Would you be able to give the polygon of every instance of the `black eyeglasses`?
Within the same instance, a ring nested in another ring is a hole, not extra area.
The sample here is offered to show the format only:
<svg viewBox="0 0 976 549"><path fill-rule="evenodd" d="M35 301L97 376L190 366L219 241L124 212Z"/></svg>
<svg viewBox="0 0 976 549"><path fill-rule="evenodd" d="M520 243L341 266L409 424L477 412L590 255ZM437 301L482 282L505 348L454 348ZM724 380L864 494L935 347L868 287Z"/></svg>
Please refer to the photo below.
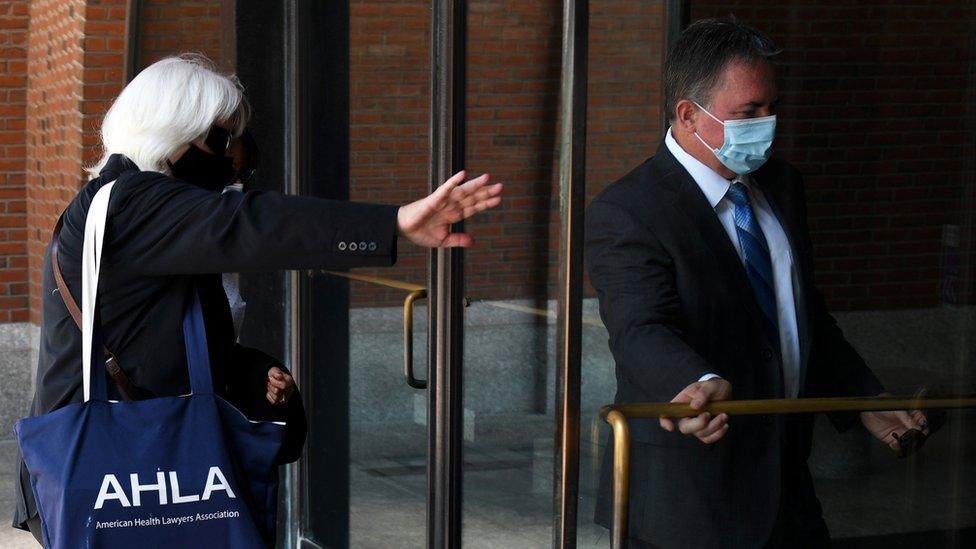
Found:
<svg viewBox="0 0 976 549"><path fill-rule="evenodd" d="M260 160L260 151L253 135L245 128L239 139L244 153L240 159L243 164L239 166L237 180L245 184L249 183L256 171ZM234 140L233 134L224 128L214 125L208 132L204 142L214 155L221 156L228 156Z"/></svg>
<svg viewBox="0 0 976 549"><path fill-rule="evenodd" d="M233 138L232 134L227 130L219 126L214 125L210 129L204 141L213 154L220 156L226 156L230 148Z"/></svg>

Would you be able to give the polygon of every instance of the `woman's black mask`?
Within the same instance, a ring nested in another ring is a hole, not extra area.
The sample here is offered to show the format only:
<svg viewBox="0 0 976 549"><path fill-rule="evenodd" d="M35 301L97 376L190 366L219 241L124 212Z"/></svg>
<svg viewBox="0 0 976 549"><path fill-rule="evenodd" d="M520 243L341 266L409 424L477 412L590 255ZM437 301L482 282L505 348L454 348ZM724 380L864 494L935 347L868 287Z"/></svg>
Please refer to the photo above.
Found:
<svg viewBox="0 0 976 549"><path fill-rule="evenodd" d="M225 156L230 142L228 131L215 126L210 132L206 140L207 144L215 154L208 153L191 143L186 152L174 163L169 164L173 176L208 190L217 191L234 182L236 175L232 156Z"/></svg>

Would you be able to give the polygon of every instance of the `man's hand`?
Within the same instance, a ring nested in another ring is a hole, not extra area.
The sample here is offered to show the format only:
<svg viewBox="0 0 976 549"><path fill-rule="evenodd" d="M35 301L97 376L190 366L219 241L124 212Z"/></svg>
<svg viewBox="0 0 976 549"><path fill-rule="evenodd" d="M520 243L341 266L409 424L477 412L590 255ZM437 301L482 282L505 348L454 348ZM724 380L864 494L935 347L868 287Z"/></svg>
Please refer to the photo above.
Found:
<svg viewBox="0 0 976 549"><path fill-rule="evenodd" d="M454 175L427 197L401 207L398 212L397 221L397 232L416 245L432 248L441 247L466 247L473 244L473 238L466 233L450 233L451 224L467 219L477 213L498 206L501 201L502 183L488 185L489 175L484 174L461 185L466 175L464 170Z"/></svg>
<svg viewBox="0 0 976 549"><path fill-rule="evenodd" d="M728 381L718 378L714 378L707 381L692 383L680 392L672 399L671 403L689 403L694 410L701 410L708 402L728 399L731 394L731 386ZM706 412L694 417L679 419L678 426L680 432L686 435L693 435L706 444L712 444L721 439L728 431L728 415L723 413L713 418L710 413ZM660 426L668 431L673 432L675 428L673 420L665 417L660 417Z"/></svg>
<svg viewBox="0 0 976 549"><path fill-rule="evenodd" d="M899 443L894 435L900 436L910 429L918 429L928 436L929 432L926 417L921 411L915 410L911 411L890 411L860 412L860 419L867 430L880 441L886 444L894 451L899 451ZM878 396L891 396L887 392Z"/></svg>
<svg viewBox="0 0 976 549"><path fill-rule="evenodd" d="M295 387L295 383L293 377L278 367L272 367L268 373L267 390L266 399L273 405L282 405L286 404L293 394Z"/></svg>

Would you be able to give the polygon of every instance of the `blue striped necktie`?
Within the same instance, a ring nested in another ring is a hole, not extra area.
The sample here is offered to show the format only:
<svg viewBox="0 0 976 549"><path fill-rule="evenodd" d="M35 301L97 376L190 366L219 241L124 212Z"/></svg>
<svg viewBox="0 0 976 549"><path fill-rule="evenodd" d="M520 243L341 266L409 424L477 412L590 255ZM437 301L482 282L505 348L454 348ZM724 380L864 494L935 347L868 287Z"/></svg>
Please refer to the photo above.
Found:
<svg viewBox="0 0 976 549"><path fill-rule="evenodd" d="M779 330L774 281L769 246L751 207L749 196L745 185L736 180L726 194L735 206L734 216L736 231L745 264L748 278L764 316L766 333L777 350L779 346Z"/></svg>

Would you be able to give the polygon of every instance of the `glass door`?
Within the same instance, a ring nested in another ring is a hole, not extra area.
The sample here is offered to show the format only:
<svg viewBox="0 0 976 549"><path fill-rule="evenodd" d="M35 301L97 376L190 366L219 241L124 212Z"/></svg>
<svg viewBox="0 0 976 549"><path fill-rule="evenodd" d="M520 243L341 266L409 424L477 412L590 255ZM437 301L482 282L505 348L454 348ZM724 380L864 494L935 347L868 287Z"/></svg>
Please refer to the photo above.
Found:
<svg viewBox="0 0 976 549"><path fill-rule="evenodd" d="M295 492L288 500L296 506L293 546L338 548L351 547L423 547L427 542L427 455L428 451L427 324L428 253L401 240L395 267L333 272L300 273L296 301L296 361L302 365L310 420L309 439L305 457L295 470ZM429 193L429 57L430 15L423 2L374 3L354 2L292 3L293 49L298 96L294 108L298 163L307 172L298 180L299 192L343 200L401 204ZM403 371L412 361L415 381L409 385ZM413 328L405 332L405 313Z"/></svg>
<svg viewBox="0 0 976 549"><path fill-rule="evenodd" d="M401 241L396 266L343 272L298 272L274 279L251 277L256 301L268 300L270 322L249 324L254 342L265 338L286 349L301 386L310 420L305 458L284 470L283 547L537 547L574 542L575 529L553 521L566 513L565 494L576 494L574 428L565 406L580 382L563 373L579 339L562 328L580 322L580 314L559 304L582 303L579 290L567 291L566 279L581 276L579 257L565 270L580 243L571 244L565 179L576 164L559 152L583 129L558 103L574 108L560 78L566 58L558 53L565 37L563 5L404 0L383 2L353 1L259 6L239 1L236 15L237 65L246 68L255 121L282 137L269 143L282 189L292 193L342 200L401 204L424 195L463 166L471 177L486 171L507 185L505 205L462 226L478 240L473 249L430 252ZM568 121L571 135L559 134L562 120ZM581 212L578 184L572 212ZM259 44L255 36L276 38Z"/></svg>
<svg viewBox="0 0 976 549"><path fill-rule="evenodd" d="M427 251L400 240L396 265L392 268L296 273L293 306L294 362L299 364L311 423L305 459L290 470L292 491L286 499L293 514L287 546L318 547L459 547L461 383L461 252L453 250ZM340 200L400 204L422 197L463 166L463 114L463 64L455 61L455 49L464 45L449 29L463 3L440 2L434 8L422 1L375 2L355 1L290 4L292 81L296 90L291 112L296 160L296 192Z"/></svg>
<svg viewBox="0 0 976 549"><path fill-rule="evenodd" d="M473 249L430 252L400 241L396 266L386 268L232 275L248 304L240 341L282 357L299 382L310 423L303 460L282 469L279 547L537 547L551 543L556 361L555 283L558 242L551 205L558 204L553 144L557 121L551 103L558 95L558 5L542 11L522 2L506 3L526 13L500 38L494 30L505 23L505 9L457 0L415 0L261 3L216 1L192 21L164 1L136 2L138 23L134 71L163 56L198 49L241 78L252 108L251 128L263 153L254 188L339 200L399 204L422 197L462 167L473 177L486 170L509 186L513 204L464 226L479 242ZM519 59L520 43L541 25L548 30L532 57ZM505 71L496 71L498 44L510 49L515 63ZM518 119L532 119L524 129Z"/></svg>
<svg viewBox="0 0 976 549"><path fill-rule="evenodd" d="M570 402L579 392L579 336L564 328L581 323L582 291L581 241L582 177L573 158L564 158L565 149L578 147L585 128L574 109L585 78L575 80L575 92L565 88L566 58L558 53L568 31L563 6L516 2L493 5L452 0L349 3L349 10L325 22L325 8L302 7L297 26L328 25L333 43L314 45L322 37L308 36L296 52L312 61L302 65L303 93L329 101L342 96L342 77L348 78L347 117L312 114L324 107L308 102L298 106L302 124L318 121L348 125L348 193L335 198L400 204L426 193L463 167L471 178L486 171L507 185L505 205L456 229L471 232L478 243L472 249L429 252L402 244L395 268L357 269L352 273L314 273L302 283L301 347L312 391L312 432L303 471L303 541L324 547L512 547L573 546L576 519L569 528L553 520L567 513L563 495L577 492L572 462L579 460ZM303 134L302 154L314 155L328 144L322 132L336 132L328 123ZM349 55L348 71L319 61ZM563 373L575 355L577 377ZM345 17L350 25L344 32L334 26ZM559 134L560 122L568 123L569 133Z"/></svg>
<svg viewBox="0 0 976 549"><path fill-rule="evenodd" d="M287 177L292 191L341 199L401 203L422 195L462 166L473 176L486 170L507 183L505 206L467 224L480 243L473 249L431 253L403 245L395 268L291 275L287 305L293 362L300 370L312 424L303 463L289 470L290 547L606 547L610 533L596 521L609 433L596 410L614 400L616 375L594 289L585 283L579 263L581 204L654 153L667 126L662 120L660 78L665 47L687 20L733 13L785 46L781 59L782 124L774 153L798 166L806 176L811 234L821 289L849 339L893 392L910 394L922 384L937 393L972 393L973 272L972 113L972 10L962 2L939 8L894 3L825 9L811 1L784 8L776 2L645 2L566 0L561 2L354 1L288 4L289 81L298 83L287 107L286 148L301 169ZM973 485L966 431L973 414L958 411L922 455L899 463L860 428L839 437L818 419L810 467L830 530L844 547L944 539L963 547L974 530L965 490ZM238 4L239 67L242 30L262 32L260 19L243 30Z"/></svg>
<svg viewBox="0 0 976 549"><path fill-rule="evenodd" d="M296 3L298 104L298 149L306 174L299 177L300 192L356 201L403 203L423 195L463 167L471 178L487 170L508 186L506 205L459 228L473 234L478 244L470 249L429 252L401 242L396 267L337 273L303 273L297 278L297 362L302 364L311 421L309 446L296 475L296 540L311 547L540 547L552 543L554 428L556 413L556 280L559 238L552 205L560 203L553 145L558 118L551 104L559 95L558 66L559 8L541 11L525 3L509 3L524 11L519 25L500 36L493 30L504 24L505 10L465 1L348 2L348 9ZM539 25L549 26L532 58L518 59L524 40ZM499 72L496 50L502 42L518 63ZM348 148L348 156L331 153L329 147ZM518 119L532 119L528 129Z"/></svg>
<svg viewBox="0 0 976 549"><path fill-rule="evenodd" d="M657 98L663 50L657 48L644 58L618 47L606 48L603 41L625 36L627 28L653 10L676 8L684 17L668 17L666 31L702 19L732 17L765 33L783 50L774 61L781 103L772 155L795 166L802 173L818 290L845 336L889 391L898 396L956 397L974 394L974 248L973 109L974 9L968 2L845 4L735 0L646 2L629 18L596 24L601 16L632 2L592 2L588 161L589 197L652 155L668 125L662 125L658 101L643 103L651 113L632 111L627 118L641 121L601 136L593 121L613 114L609 108L599 112L601 89L612 90L613 79L632 69L627 94L644 90ZM966 433L976 414L971 410L948 410L942 426L918 453L901 460L860 424L840 433L825 414L817 414L812 430L812 453L806 462L834 547L970 547L976 539L976 521L969 495L974 486L974 445ZM597 411L613 400L617 381L606 328L600 323L595 289L588 287L584 303L580 504L578 520L579 547L609 547L606 518L597 523L594 515L609 513L609 429ZM631 524L688 498L679 494L652 503L641 480L630 485ZM635 441L630 453L654 451ZM707 461L683 449L690 464ZM731 418L731 432L744 423L741 417Z"/></svg>

